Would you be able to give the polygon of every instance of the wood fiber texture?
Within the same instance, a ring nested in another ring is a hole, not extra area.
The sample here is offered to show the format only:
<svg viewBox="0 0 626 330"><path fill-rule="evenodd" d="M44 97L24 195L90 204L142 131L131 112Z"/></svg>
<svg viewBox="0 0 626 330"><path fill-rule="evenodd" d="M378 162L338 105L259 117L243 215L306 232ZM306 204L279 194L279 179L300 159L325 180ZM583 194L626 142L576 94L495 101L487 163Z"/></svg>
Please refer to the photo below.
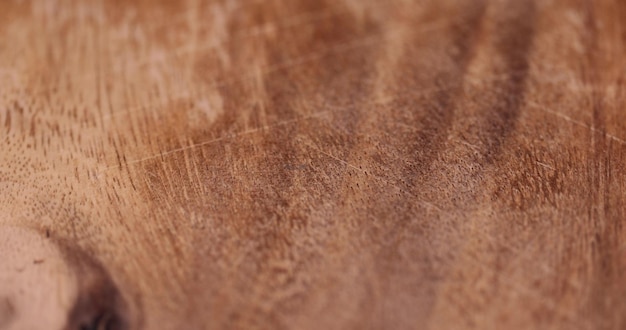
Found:
<svg viewBox="0 0 626 330"><path fill-rule="evenodd" d="M0 228L25 228L63 248L49 256L61 256L78 277L76 301L61 316L69 330L107 316L117 318L111 328L159 329L626 329L626 188L626 1L618 0L298 0L135 1L7 0L0 2ZM12 329L21 312L0 292L0 329ZM22 242L2 249L28 249L33 234L24 234ZM94 280L80 280L88 272Z"/></svg>

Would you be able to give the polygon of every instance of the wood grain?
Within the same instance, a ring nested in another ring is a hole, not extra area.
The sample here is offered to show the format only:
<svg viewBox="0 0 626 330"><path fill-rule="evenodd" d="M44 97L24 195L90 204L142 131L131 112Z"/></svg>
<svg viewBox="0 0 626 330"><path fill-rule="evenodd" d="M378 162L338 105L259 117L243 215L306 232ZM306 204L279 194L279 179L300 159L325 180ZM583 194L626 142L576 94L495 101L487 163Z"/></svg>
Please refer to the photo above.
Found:
<svg viewBox="0 0 626 330"><path fill-rule="evenodd" d="M566 329L626 329L626 231L624 227L626 164L626 2L619 0L283 0L147 1L9 0L0 2L0 146L0 279L23 286L0 284L0 329L97 329Z"/></svg>

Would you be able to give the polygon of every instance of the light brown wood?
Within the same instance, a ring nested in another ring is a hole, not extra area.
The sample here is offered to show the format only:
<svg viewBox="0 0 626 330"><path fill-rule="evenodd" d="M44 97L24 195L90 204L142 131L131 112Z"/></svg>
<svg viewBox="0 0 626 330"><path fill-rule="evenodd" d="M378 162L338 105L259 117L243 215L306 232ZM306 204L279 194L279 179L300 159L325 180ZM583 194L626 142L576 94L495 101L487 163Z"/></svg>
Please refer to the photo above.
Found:
<svg viewBox="0 0 626 330"><path fill-rule="evenodd" d="M626 141L625 85L626 2L619 0L389 0L43 1L0 1L0 281L0 329L408 329L626 329L626 232L624 228Z"/></svg>

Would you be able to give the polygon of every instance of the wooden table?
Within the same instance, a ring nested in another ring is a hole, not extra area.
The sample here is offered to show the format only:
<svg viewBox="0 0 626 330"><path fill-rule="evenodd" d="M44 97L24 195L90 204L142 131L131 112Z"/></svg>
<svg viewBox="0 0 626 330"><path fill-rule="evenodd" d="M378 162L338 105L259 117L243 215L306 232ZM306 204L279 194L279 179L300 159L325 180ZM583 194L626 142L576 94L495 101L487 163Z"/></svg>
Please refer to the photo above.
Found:
<svg viewBox="0 0 626 330"><path fill-rule="evenodd" d="M626 180L626 2L621 0L272 0L156 1L4 0L0 6L0 329L626 329Z"/></svg>

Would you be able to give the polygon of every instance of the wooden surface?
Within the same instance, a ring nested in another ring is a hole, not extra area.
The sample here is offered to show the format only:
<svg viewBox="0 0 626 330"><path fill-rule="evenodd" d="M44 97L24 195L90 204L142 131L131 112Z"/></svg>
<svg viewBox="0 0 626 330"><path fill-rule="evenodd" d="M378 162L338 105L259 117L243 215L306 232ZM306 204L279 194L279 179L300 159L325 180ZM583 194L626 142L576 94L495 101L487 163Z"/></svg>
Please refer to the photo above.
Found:
<svg viewBox="0 0 626 330"><path fill-rule="evenodd" d="M0 329L357 329L626 329L626 231L624 227L626 163L626 2L619 0L293 0L133 1L7 0L0 2L0 250Z"/></svg>

